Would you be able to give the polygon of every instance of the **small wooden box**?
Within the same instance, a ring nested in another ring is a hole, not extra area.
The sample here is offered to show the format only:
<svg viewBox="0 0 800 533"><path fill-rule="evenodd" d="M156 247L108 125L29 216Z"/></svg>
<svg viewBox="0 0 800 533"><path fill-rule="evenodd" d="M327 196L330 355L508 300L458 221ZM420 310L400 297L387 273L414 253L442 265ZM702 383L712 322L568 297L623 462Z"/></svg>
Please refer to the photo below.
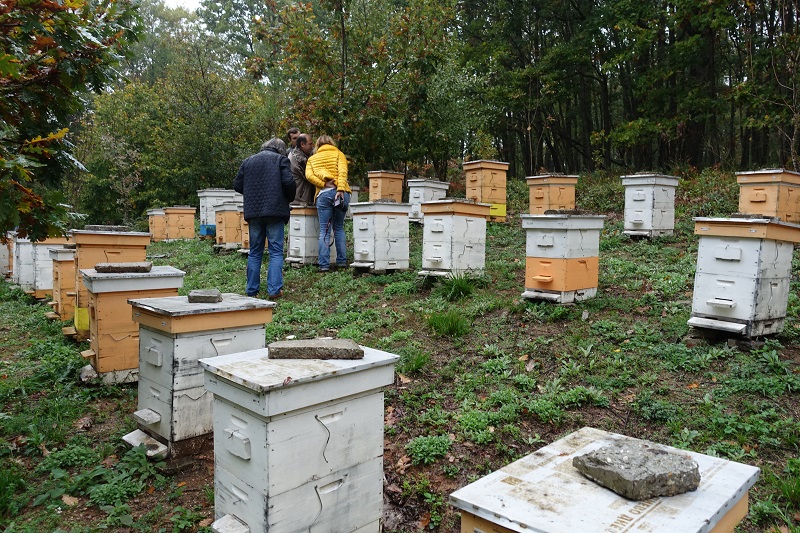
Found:
<svg viewBox="0 0 800 533"><path fill-rule="evenodd" d="M242 233L243 210L241 205L234 203L225 203L216 207L216 211L215 244L227 248L240 248L243 242Z"/></svg>
<svg viewBox="0 0 800 533"><path fill-rule="evenodd" d="M555 175L543 175L527 177L526 181L529 188L529 200L530 214L536 214L540 215L549 210L575 210L575 192L578 176L572 175Z"/></svg>
<svg viewBox="0 0 800 533"><path fill-rule="evenodd" d="M165 212L163 208L158 208L154 209L147 210L149 230L153 242L160 242L167 239L167 232Z"/></svg>
<svg viewBox="0 0 800 533"><path fill-rule="evenodd" d="M166 231L166 240L193 239L195 236L195 218L196 208L187 206L164 207Z"/></svg>
<svg viewBox="0 0 800 533"><path fill-rule="evenodd" d="M54 310L59 316L62 321L67 321L72 319L74 315L75 303L75 256L76 250L73 248L54 248L49 250L49 254L53 265L53 294Z"/></svg>
<svg viewBox="0 0 800 533"><path fill-rule="evenodd" d="M800 223L800 173L790 171L783 169L769 169L756 171L737 173L737 181L740 187L739 206L739 212L747 214L759 214L768 217L779 217L782 221L796 224Z"/></svg>
<svg viewBox="0 0 800 533"><path fill-rule="evenodd" d="M374 202L381 199L391 199L398 203L402 202L404 174L396 172L383 171L372 171L368 172L369 188L369 201Z"/></svg>

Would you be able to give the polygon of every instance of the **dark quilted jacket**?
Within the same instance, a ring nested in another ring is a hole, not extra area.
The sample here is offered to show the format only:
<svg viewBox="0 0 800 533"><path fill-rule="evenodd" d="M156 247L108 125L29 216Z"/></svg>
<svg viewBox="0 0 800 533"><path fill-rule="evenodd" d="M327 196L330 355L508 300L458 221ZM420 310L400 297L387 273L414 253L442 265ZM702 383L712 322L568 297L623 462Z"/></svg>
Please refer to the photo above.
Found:
<svg viewBox="0 0 800 533"><path fill-rule="evenodd" d="M245 159L242 163L234 181L234 190L243 194L244 198L243 208L245 221L258 217L281 217L288 224L290 213L289 202L294 201L296 186L290 168L290 163L288 158L268 148Z"/></svg>

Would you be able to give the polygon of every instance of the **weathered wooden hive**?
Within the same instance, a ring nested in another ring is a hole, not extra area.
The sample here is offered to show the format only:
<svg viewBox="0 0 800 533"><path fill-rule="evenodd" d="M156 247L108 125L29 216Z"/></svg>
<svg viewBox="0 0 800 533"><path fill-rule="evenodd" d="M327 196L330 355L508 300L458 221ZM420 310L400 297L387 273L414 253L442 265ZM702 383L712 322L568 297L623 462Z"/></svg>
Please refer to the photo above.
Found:
<svg viewBox="0 0 800 533"><path fill-rule="evenodd" d="M366 202L349 204L353 214L353 233L354 261L351 266L355 268L362 268L374 271L409 269L409 215L412 205L383 202Z"/></svg>
<svg viewBox="0 0 800 533"><path fill-rule="evenodd" d="M243 207L241 203L233 201L226 201L219 205L215 206L215 217L216 221L215 232L215 244L223 248L234 249L241 247L242 243L242 233Z"/></svg>
<svg viewBox="0 0 800 533"><path fill-rule="evenodd" d="M457 199L446 199L421 204L421 209L425 217L423 236L422 265L421 275L437 275L444 276L453 274L470 273L482 274L485 266L486 234L486 222L490 212L490 206Z"/></svg>
<svg viewBox="0 0 800 533"><path fill-rule="evenodd" d="M529 215L521 215L522 226L526 231L526 266L524 298L548 300L560 303L567 303L594 297L597 291L599 270L599 242L605 216L597 215L565 214Z"/></svg>
<svg viewBox="0 0 800 533"><path fill-rule="evenodd" d="M573 458L593 451L607 444L639 440L625 436L585 427L450 494L449 503L461 511L461 532L517 533L526 531L548 533L638 531L656 533L733 533L735 527L748 513L748 490L758 481L759 468L689 451L655 445L667 451L687 456L697 463L702 481L697 490L670 497L657 497L641 501L630 500L589 480L572 465Z"/></svg>
<svg viewBox="0 0 800 533"><path fill-rule="evenodd" d="M692 326L735 333L750 337L782 332L788 304L794 244L800 242L800 225L786 223L770 218L695 218L695 233L699 238L691 317L687 323Z"/></svg>
<svg viewBox="0 0 800 533"><path fill-rule="evenodd" d="M200 364L205 370L205 387L214 394L215 508L216 521L211 527L215 532L285 533L301 531L377 533L380 529L383 494L383 442L384 412L383 388L393 383L396 355L364 347L364 358L348 360L290 359L269 359L266 349L200 360Z"/></svg>
<svg viewBox="0 0 800 533"><path fill-rule="evenodd" d="M402 202L404 174L391 171L380 170L380 171L368 171L369 191L369 201L374 202L383 199L388 199L393 200L398 203Z"/></svg>
<svg viewBox="0 0 800 533"><path fill-rule="evenodd" d="M293 266L311 265L317 263L319 252L319 221L316 206L296 205L291 207L288 234L288 248L285 261ZM329 241L333 250L334 235L330 234Z"/></svg>
<svg viewBox="0 0 800 533"><path fill-rule="evenodd" d="M58 248L69 242L68 237L49 238L42 241L32 242L28 239L16 237L14 251L15 254L13 270L14 274L12 279L24 290L37 298L43 298L52 292L53 275L52 270L52 261L49 255L49 249Z"/></svg>
<svg viewBox="0 0 800 533"><path fill-rule="evenodd" d="M209 236L214 237L216 233L216 223L215 206L220 205L225 201L232 200L241 204L243 201L243 196L233 190L218 188L208 188L197 191L199 202L199 232L201 237Z"/></svg>
<svg viewBox="0 0 800 533"><path fill-rule="evenodd" d="M150 241L150 233L135 232L112 231L89 229L91 230L73 230L72 234L76 247L75 259L76 295L74 325L80 336L88 335L89 330L88 301L88 293L84 283L84 279L80 271L84 269L92 269L99 263L143 262L146 258L146 248Z"/></svg>
<svg viewBox="0 0 800 533"><path fill-rule="evenodd" d="M10 232L6 234L7 242L0 242L0 279L2 279L10 277L13 267L13 254L12 249L13 237Z"/></svg>
<svg viewBox="0 0 800 533"><path fill-rule="evenodd" d="M529 189L529 208L530 214L541 215L550 210L574 210L576 205L576 186L579 176L571 175L549 174L527 177L526 181Z"/></svg>
<svg viewBox="0 0 800 533"><path fill-rule="evenodd" d="M50 249L49 254L52 264L52 280L53 290L52 295L53 299L51 304L55 313L59 315L60 320L65 321L71 320L74 316L76 291L75 290L75 256L76 252L75 248L58 247Z"/></svg>
<svg viewBox="0 0 800 533"><path fill-rule="evenodd" d="M161 242L167 240L166 216L163 208L155 208L146 211L148 218L148 226L150 235L153 242Z"/></svg>
<svg viewBox="0 0 800 533"><path fill-rule="evenodd" d="M170 266L153 266L150 272L133 272L101 273L92 268L79 270L87 291L90 349L80 353L84 358L88 359L95 371L108 383L134 382L138 379L139 365L139 325L132 319L129 299L177 296L178 290L182 285L185 272Z"/></svg>
<svg viewBox="0 0 800 533"><path fill-rule="evenodd" d="M435 180L423 179L409 179L407 182L409 202L411 208L409 219L415 221L420 221L424 218L421 209L421 203L440 200L445 198L450 185L448 182L443 182Z"/></svg>
<svg viewBox="0 0 800 533"><path fill-rule="evenodd" d="M777 217L783 221L796 224L800 224L800 173L782 169L766 169L755 171L737 173L737 181L740 187L739 202L739 212L746 214L758 214L767 217Z"/></svg>
<svg viewBox="0 0 800 533"><path fill-rule="evenodd" d="M139 429L125 436L124 440L134 446L147 442L148 455L156 457L174 457L193 452L204 445L204 436L210 436L213 430L212 395L203 387L203 371L198 363L199 359L263 348L265 344L265 325L271 321L275 303L231 293L224 293L220 302L202 303L190 302L187 296L135 299L127 300L132 308L132 318L139 326L139 357L138 408L134 415Z"/></svg>
<svg viewBox="0 0 800 533"><path fill-rule="evenodd" d="M505 162L482 160L463 162L463 167L466 177L466 198L476 202L490 204L490 211L489 220L504 222L506 218L506 181L509 164Z"/></svg>
<svg viewBox="0 0 800 533"><path fill-rule="evenodd" d="M167 241L178 240L195 239L195 214L198 208L187 206L163 207L165 217L166 233L166 237Z"/></svg>
<svg viewBox="0 0 800 533"><path fill-rule="evenodd" d="M675 204L675 191L679 181L678 177L656 174L638 174L620 177L625 188L624 233L633 236L655 237L665 235L672 235L674 230Z"/></svg>

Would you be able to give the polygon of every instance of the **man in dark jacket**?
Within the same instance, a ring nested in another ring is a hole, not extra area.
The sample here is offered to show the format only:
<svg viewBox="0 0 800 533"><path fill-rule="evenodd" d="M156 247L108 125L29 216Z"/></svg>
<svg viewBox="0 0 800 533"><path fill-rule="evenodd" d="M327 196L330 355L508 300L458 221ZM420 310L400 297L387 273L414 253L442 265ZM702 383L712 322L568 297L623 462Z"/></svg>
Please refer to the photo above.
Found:
<svg viewBox="0 0 800 533"><path fill-rule="evenodd" d="M305 171L308 158L313 153L313 147L310 135L306 134L300 134L296 139L296 146L290 151L289 156L290 165L296 186L296 193L294 203L299 204L314 205L316 191L316 187L309 182L305 177Z"/></svg>
<svg viewBox="0 0 800 533"><path fill-rule="evenodd" d="M234 182L234 190L243 194L244 219L249 223L250 246L247 267L246 295L257 296L260 288L260 274L263 254L266 240L269 256L267 279L268 298L273 299L282 296L283 278L282 272L283 264L284 225L288 223L290 214L289 203L294 199L296 187L292 175L284 141L277 138L273 138L263 144L260 152L245 159L241 165Z"/></svg>

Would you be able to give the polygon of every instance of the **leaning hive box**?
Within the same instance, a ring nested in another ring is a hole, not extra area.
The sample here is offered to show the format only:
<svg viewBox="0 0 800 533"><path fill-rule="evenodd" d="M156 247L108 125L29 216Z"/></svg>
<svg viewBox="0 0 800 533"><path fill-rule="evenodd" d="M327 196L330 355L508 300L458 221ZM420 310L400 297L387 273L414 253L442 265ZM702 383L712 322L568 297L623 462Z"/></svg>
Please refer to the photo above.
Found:
<svg viewBox="0 0 800 533"><path fill-rule="evenodd" d="M93 269L97 263L143 262L146 258L146 248L150 241L150 234L142 232L127 232L80 230L73 230L72 234L76 247L75 259L76 291L75 316L75 329L81 332L88 333L89 329L88 304L88 294L80 271L84 269Z"/></svg>
<svg viewBox="0 0 800 533"><path fill-rule="evenodd" d="M153 242L160 242L167 239L167 233L165 212L163 208L156 208L154 209L147 210L149 231Z"/></svg>
<svg viewBox="0 0 800 533"><path fill-rule="evenodd" d="M490 220L499 221L505 221L506 213L506 177L509 165L507 162L480 160L462 163L466 178L466 198L481 203L490 204Z"/></svg>
<svg viewBox="0 0 800 533"><path fill-rule="evenodd" d="M672 235L674 230L675 192L679 181L678 177L656 174L639 174L620 177L625 188L624 233L633 236L644 236L651 237L663 235Z"/></svg>
<svg viewBox="0 0 800 533"><path fill-rule="evenodd" d="M375 202L355 203L350 205L353 215L353 233L354 261L351 266L355 268L368 268L372 270L388 270L407 269L409 265L409 214L411 210L411 204L406 204Z"/></svg>
<svg viewBox="0 0 800 533"><path fill-rule="evenodd" d="M605 217L600 215L553 214L549 215L521 215L522 226L526 231L526 260L525 291L521 296L532 299L541 299L564 303L590 298L596 296L599 271L599 241Z"/></svg>
<svg viewBox="0 0 800 533"><path fill-rule="evenodd" d="M695 234L699 236L697 264L692 305L692 316L688 323L693 326L741 334L748 337L776 333L782 331L787 309L791 275L791 263L794 244L800 242L800 226L765 218L695 218Z"/></svg>
<svg viewBox="0 0 800 533"><path fill-rule="evenodd" d="M200 236L214 236L216 232L216 225L215 206L220 205L225 201L232 200L241 204L243 201L243 196L233 190L218 188L207 188L209 189L197 190L199 201L199 210Z"/></svg>
<svg viewBox="0 0 800 533"><path fill-rule="evenodd" d="M452 199L421 203L421 210L425 217L423 236L423 245L422 270L419 275L446 275L469 272L482 273L485 265L486 231L486 221L490 214L490 205Z"/></svg>
<svg viewBox="0 0 800 533"><path fill-rule="evenodd" d="M315 264L318 260L320 227L316 206L295 205L291 207L288 234L288 246L286 262L295 266ZM334 239L333 235L329 235L332 251Z"/></svg>
<svg viewBox="0 0 800 533"><path fill-rule="evenodd" d="M536 214L540 215L549 210L575 210L575 192L578 176L551 174L527 177L526 181L529 188L529 204L530 214Z"/></svg>
<svg viewBox="0 0 800 533"><path fill-rule="evenodd" d="M418 221L423 219L421 208L421 203L444 199L449 188L450 183L426 179L409 179L407 182L408 189L409 203L411 205L410 220Z"/></svg>
<svg viewBox="0 0 800 533"><path fill-rule="evenodd" d="M185 296L135 299L127 300L132 308L132 320L139 324L139 355L138 410L134 413L139 429L123 438L134 446L150 437L157 441L153 454L174 457L181 454L180 442L211 434L213 429L212 408L212 395L203 387L203 371L198 363L199 359L263 348L265 344L265 325L271 321L275 303L231 293L225 293L221 302L207 303L193 303ZM190 444L183 447L188 451L192 449Z"/></svg>
<svg viewBox="0 0 800 533"><path fill-rule="evenodd" d="M167 240L193 239L195 236L195 218L196 208L187 206L164 207L166 231Z"/></svg>
<svg viewBox="0 0 800 533"><path fill-rule="evenodd" d="M242 205L234 202L226 202L215 207L216 226L215 241L216 245L228 248L237 248L241 246L242 242L242 229L243 209Z"/></svg>
<svg viewBox="0 0 800 533"><path fill-rule="evenodd" d="M138 324L132 320L129 299L176 296L183 283L184 272L170 266L154 266L149 273L99 273L92 269L81 269L80 273L87 288L90 344L90 349L81 353L89 360L94 369L108 381L112 382L135 381L138 374L139 364L139 331Z"/></svg>
<svg viewBox="0 0 800 533"><path fill-rule="evenodd" d="M394 381L394 366L398 356L364 347L364 359L351 360L284 359L270 360L266 349L199 360L205 371L206 388L214 393L215 501L216 522L211 526L214 531L248 531L252 533L286 533L298 531L352 531L377 533L380 529L383 492L383 388Z"/></svg>
<svg viewBox="0 0 800 533"><path fill-rule="evenodd" d="M52 277L54 310L59 316L62 321L66 321L70 320L74 317L75 301L75 248L54 248L49 250L49 255L52 261Z"/></svg>
<svg viewBox="0 0 800 533"><path fill-rule="evenodd" d="M404 174L402 173L380 170L382 171L372 171L368 172L369 189L369 201L372 202L383 199L391 199L398 203L402 202Z"/></svg>
<svg viewBox="0 0 800 533"><path fill-rule="evenodd" d="M739 208L739 213L762 215L766 217L779 217L782 221L796 224L800 223L800 173L790 171L783 169L767 169L757 171L737 173L737 181L740 187Z"/></svg>
<svg viewBox="0 0 800 533"><path fill-rule="evenodd" d="M760 476L758 468L684 450L661 446L665 450L686 455L698 463L701 479L698 490L679 495L639 501L629 500L589 480L572 465L573 458L593 451L613 442L639 440L634 438L585 427L451 494L449 502L461 511L461 533L485 532L510 533L514 532L565 533L585 532L714 533L732 533L735 526L746 516L748 508L748 492Z"/></svg>

